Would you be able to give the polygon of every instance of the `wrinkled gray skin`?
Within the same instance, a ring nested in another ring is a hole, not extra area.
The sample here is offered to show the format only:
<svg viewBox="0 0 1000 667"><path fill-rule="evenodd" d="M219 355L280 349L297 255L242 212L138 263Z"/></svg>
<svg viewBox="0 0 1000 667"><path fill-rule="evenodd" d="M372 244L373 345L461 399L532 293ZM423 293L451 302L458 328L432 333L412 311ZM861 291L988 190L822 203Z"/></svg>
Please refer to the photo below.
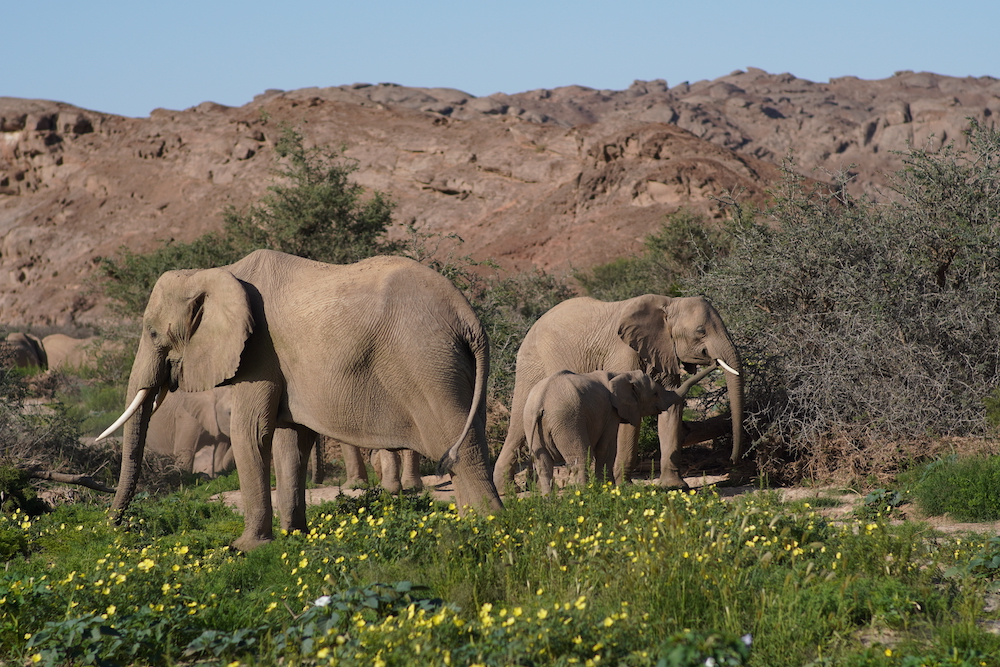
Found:
<svg viewBox="0 0 1000 667"><path fill-rule="evenodd" d="M317 434L365 448L412 448L451 471L459 507L470 505L485 511L503 508L492 479L485 433L485 385L489 368L487 336L467 300L446 278L414 261L398 257L377 257L350 265L328 265L269 250L258 250L232 265L216 269L166 272L155 284L147 306L127 394L129 404L144 389L137 412L125 423L122 471L112 509L120 513L134 497L154 396L159 390L203 391L224 383L232 385L232 442L244 500L244 532L232 546L245 551L273 540L269 475L273 455L282 530L305 530L305 463Z"/></svg>
<svg viewBox="0 0 1000 667"><path fill-rule="evenodd" d="M700 297L673 298L656 295L645 295L620 302L603 302L586 297L570 299L559 304L546 313L532 326L519 349L509 429L495 466L494 479L497 488L502 488L512 476L516 455L525 448L524 406L529 392L542 379L561 370L584 373L600 370L618 373L633 370L644 370L668 388L678 387L682 367L689 371L720 359L740 373L742 368L738 353L719 314L708 301ZM684 440L682 402L659 414L658 425L661 453L661 473L657 483L667 487L688 487L679 473L679 446ZM623 423L619 428L615 469L615 481L628 481L637 459L638 427ZM737 462L742 455L743 377L726 372L733 436L732 461Z"/></svg>
<svg viewBox="0 0 1000 667"><path fill-rule="evenodd" d="M406 490L418 491L424 489L420 473L420 454L411 450L392 451L388 450L375 450L371 456L372 467L383 488L394 494ZM363 454L356 446L340 444L346 470L346 480L342 486L349 488L360 488L368 485L368 477Z"/></svg>
<svg viewBox="0 0 1000 667"><path fill-rule="evenodd" d="M42 340L32 334L15 332L8 334L3 344L4 349L10 353L15 367L20 368L36 368L40 370L48 369L48 358Z"/></svg>
<svg viewBox="0 0 1000 667"><path fill-rule="evenodd" d="M527 430L527 443L538 478L539 491L544 494L551 493L554 463L563 461L569 470L570 483L585 484L592 454L594 456L596 476L599 482L612 479L617 446L619 424L626 423L638 428L643 417L658 414L683 401L690 388L717 367L713 364L687 380L676 392L666 389L642 370L619 373L601 371L579 374L563 370L544 379L533 387L527 397L523 413L523 421Z"/></svg>
<svg viewBox="0 0 1000 667"><path fill-rule="evenodd" d="M223 386L200 392L174 392L166 395L162 404L150 418L146 443L152 451L174 457L179 468L188 472L203 472L212 477L235 468L235 460L231 445L230 431L231 425L231 387ZM212 454L197 470L195 466L196 454L204 448L211 448Z"/></svg>

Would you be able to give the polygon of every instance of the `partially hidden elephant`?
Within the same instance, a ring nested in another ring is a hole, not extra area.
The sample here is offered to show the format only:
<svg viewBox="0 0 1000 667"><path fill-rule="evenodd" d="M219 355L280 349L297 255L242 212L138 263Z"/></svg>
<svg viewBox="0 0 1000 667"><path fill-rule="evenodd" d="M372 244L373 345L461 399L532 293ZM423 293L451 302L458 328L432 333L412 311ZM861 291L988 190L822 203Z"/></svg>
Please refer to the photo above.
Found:
<svg viewBox="0 0 1000 667"><path fill-rule="evenodd" d="M533 387L527 397L523 413L528 447L537 476L539 492L546 494L551 493L554 463L561 460L568 467L570 483L585 484L592 454L598 481L612 480L617 447L619 425L626 423L638 428L643 417L658 414L682 401L691 387L717 368L714 363L685 381L675 392L665 388L643 371L631 371L620 373L601 371L580 374L564 370L545 378Z"/></svg>
<svg viewBox="0 0 1000 667"><path fill-rule="evenodd" d="M214 476L232 470L235 465L234 453L231 447L231 409L232 387L222 386L199 392L174 392L167 395L149 419L146 444L154 452L174 457L178 467L187 472L199 472ZM210 453L204 457L199 454L207 448Z"/></svg>
<svg viewBox="0 0 1000 667"><path fill-rule="evenodd" d="M165 391L203 391L225 383L232 386L232 444L243 497L244 531L232 546L245 551L273 540L269 475L273 455L280 522L283 530L306 530L305 489L306 460L318 433L355 446L377 449L408 448L439 462L439 468L451 472L458 505L496 512L503 506L492 479L485 429L489 352L487 335L467 300L452 283L435 271L407 258L382 256L347 265L329 265L270 250L258 250L230 265L216 269L168 271L159 278L150 294L127 392L129 406L103 437L124 424L122 469L112 508L119 518L134 496L153 403Z"/></svg>
<svg viewBox="0 0 1000 667"><path fill-rule="evenodd" d="M398 493L404 490L418 491L424 489L420 473L421 455L413 450L392 451L385 449L372 451L371 460L372 467L383 488L392 493ZM342 485L349 488L366 486L369 482L364 457L360 449L351 445L340 444L346 471L346 479Z"/></svg>
<svg viewBox="0 0 1000 667"><path fill-rule="evenodd" d="M115 348L116 344L96 336L81 338L76 338L61 334L51 334L42 340L48 359L48 367L53 370L76 369L95 366L98 357L103 353Z"/></svg>
<svg viewBox="0 0 1000 667"><path fill-rule="evenodd" d="M8 335L2 345L4 352L10 355L10 362L17 368L36 368L40 370L48 369L48 360L42 339L30 333L14 332Z"/></svg>
<svg viewBox="0 0 1000 667"><path fill-rule="evenodd" d="M667 388L679 386L682 367L689 371L718 360L725 371L732 427L732 462L737 462L742 456L744 395L741 360L722 318L704 297L668 297L649 294L618 302L604 302L587 297L569 299L550 309L530 328L518 352L510 421L506 438L495 465L494 482L501 489L512 476L516 455L525 448L524 406L531 389L543 379L561 370L584 373L600 370L618 373L633 370L644 370ZM688 487L679 473L679 448L685 437L682 419L683 401L659 414L658 427L661 454L659 484L668 487ZM616 481L628 481L637 459L638 429L630 423L619 426L615 472Z"/></svg>

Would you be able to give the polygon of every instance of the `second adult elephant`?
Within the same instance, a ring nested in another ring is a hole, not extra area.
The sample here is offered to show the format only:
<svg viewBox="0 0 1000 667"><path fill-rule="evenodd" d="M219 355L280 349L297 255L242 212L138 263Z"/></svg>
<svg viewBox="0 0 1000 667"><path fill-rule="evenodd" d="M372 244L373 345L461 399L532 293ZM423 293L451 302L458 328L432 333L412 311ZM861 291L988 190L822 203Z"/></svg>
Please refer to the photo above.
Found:
<svg viewBox="0 0 1000 667"><path fill-rule="evenodd" d="M586 297L570 299L559 304L543 315L529 330L518 352L510 424L505 441L495 465L494 480L499 489L512 477L515 457L525 446L524 406L529 392L541 380L561 370L583 373L601 370L619 373L634 370L644 370L668 388L679 386L682 367L692 372L697 365L709 365L717 359L727 368L726 377L732 424L732 461L738 461L742 453L744 394L740 358L721 317L712 305L702 297L668 297L656 295L644 295L624 301L604 302ZM683 402L660 414L658 424L661 453L659 484L668 487L687 487L679 471L679 446L683 442L682 419ZM615 480L627 481L637 458L638 429L630 424L619 426Z"/></svg>
<svg viewBox="0 0 1000 667"><path fill-rule="evenodd" d="M407 258L382 256L347 265L329 265L273 251L259 249L234 264L215 269L166 272L155 284L143 317L140 340L127 391L129 407L114 427L125 424L122 470L112 509L120 513L134 498L152 405L159 393L169 391L203 391L222 384L232 385L232 440L244 503L244 532L233 545L244 551L273 540L269 461L274 460L281 528L306 531L305 500L306 459L318 434L361 447L380 449L412 448L451 472L459 507L470 505L488 511L503 508L491 476L485 428L489 352L487 334L463 294L442 275Z"/></svg>

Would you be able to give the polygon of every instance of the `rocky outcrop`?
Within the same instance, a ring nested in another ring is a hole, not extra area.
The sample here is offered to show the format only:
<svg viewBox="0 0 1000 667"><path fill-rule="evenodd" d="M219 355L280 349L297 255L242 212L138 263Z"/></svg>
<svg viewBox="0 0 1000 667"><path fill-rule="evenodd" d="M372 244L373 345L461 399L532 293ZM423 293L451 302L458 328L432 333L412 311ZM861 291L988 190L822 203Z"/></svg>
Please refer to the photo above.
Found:
<svg viewBox="0 0 1000 667"><path fill-rule="evenodd" d="M1000 82L992 78L958 79L910 71L879 82L846 77L821 84L751 69L714 80L670 87L663 81L638 82L624 91L595 90L579 86L479 98L451 89L359 84L284 92L271 89L240 108L206 102L184 111L157 109L147 118L124 118L48 101L0 98L0 323L69 326L95 323L107 314L106 304L90 284L100 257L112 255L120 245L145 251L170 238L185 242L220 226L226 206L242 207L263 193L272 178L273 144L282 122L298 127L312 145L342 145L358 163L357 182L389 193L397 202L395 235L411 224L426 232L459 235L465 242L459 252L478 258L494 257L508 270L539 268L556 271L583 268L635 251L666 215L684 205L718 216L718 197L731 192L762 202L784 156L794 153L800 170L817 178L854 164L855 188L884 187L885 175L900 165L896 149L961 141L970 116L992 124L1000 102Z"/></svg>

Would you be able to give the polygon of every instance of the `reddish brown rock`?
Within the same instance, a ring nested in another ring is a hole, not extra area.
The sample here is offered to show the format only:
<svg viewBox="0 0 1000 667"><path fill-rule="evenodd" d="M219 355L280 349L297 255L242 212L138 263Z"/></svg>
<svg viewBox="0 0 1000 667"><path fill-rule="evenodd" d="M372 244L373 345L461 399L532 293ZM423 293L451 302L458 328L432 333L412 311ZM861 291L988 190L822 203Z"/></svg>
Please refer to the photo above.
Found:
<svg viewBox="0 0 1000 667"><path fill-rule="evenodd" d="M299 127L311 144L346 145L348 155L359 160L358 183L389 192L399 204L395 219L430 232L459 234L466 242L460 251L481 258L492 256L508 269L543 268L556 271L587 267L639 249L641 239L681 205L717 215L716 196L743 190L743 197L763 201L764 190L779 175L775 164L792 151L802 172L819 178L854 163L859 190L884 185L884 174L900 166L895 150L962 139L970 116L991 124L1000 106L1000 82L989 77L958 79L910 71L878 82L845 77L821 84L753 69L717 79L669 87L665 81L637 82L624 91L595 90L579 86L479 98L451 89L359 84L283 92L270 89L239 109L206 102L185 111L158 109L143 119L123 118L47 101L0 98L0 323L69 326L96 322L108 312L100 294L87 289L97 258L125 245L135 250L150 250L162 239L190 240L220 226L226 205L243 206L259 196L271 180L274 138L282 121Z"/></svg>

